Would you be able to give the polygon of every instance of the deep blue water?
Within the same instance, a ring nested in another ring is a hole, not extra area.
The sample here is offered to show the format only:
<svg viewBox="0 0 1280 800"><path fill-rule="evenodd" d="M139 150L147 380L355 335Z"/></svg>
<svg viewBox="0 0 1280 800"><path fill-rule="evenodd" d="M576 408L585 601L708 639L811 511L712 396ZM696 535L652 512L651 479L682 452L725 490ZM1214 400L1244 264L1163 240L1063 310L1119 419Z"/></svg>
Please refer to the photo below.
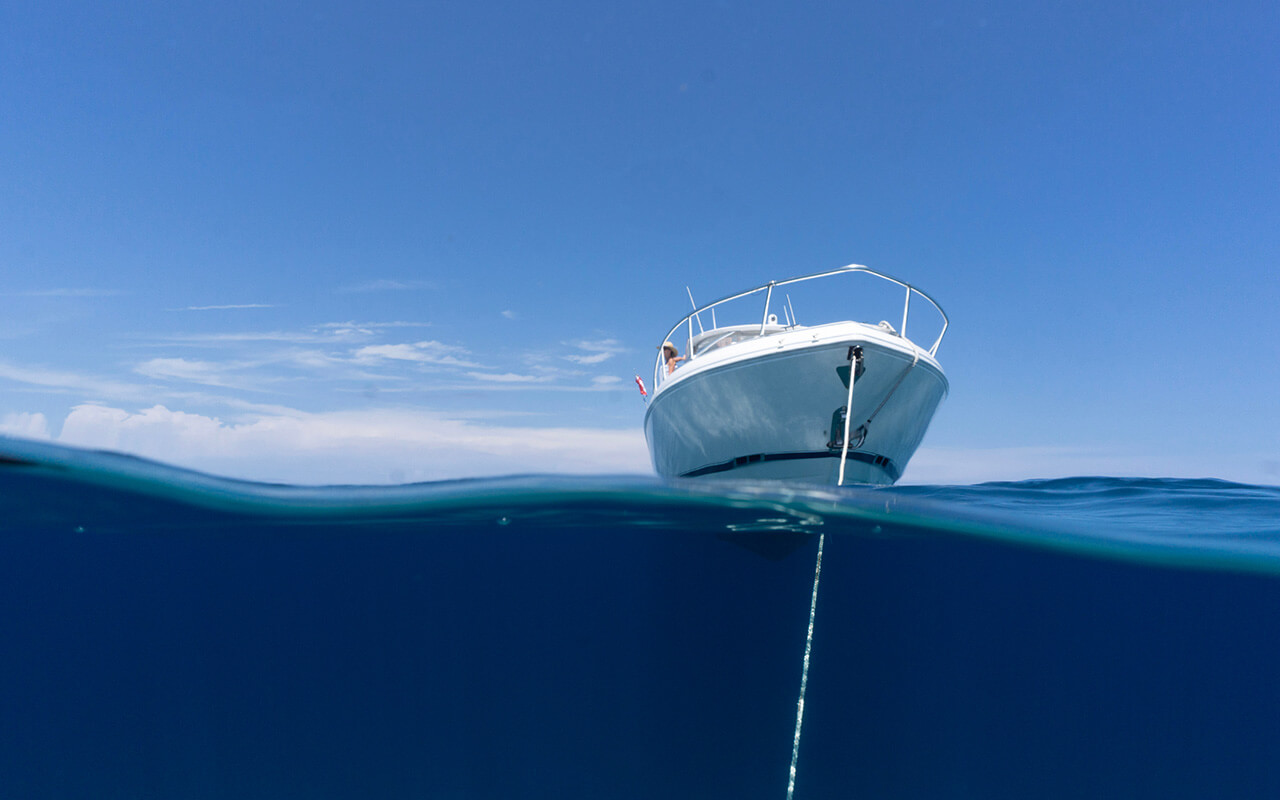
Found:
<svg viewBox="0 0 1280 800"><path fill-rule="evenodd" d="M795 791L796 798L1280 797L1280 489L1207 481L1093 478L951 487L807 489L777 485L535 477L377 488L304 489L222 481L127 458L0 438L0 796L26 798L784 798L818 541L824 546Z"/></svg>

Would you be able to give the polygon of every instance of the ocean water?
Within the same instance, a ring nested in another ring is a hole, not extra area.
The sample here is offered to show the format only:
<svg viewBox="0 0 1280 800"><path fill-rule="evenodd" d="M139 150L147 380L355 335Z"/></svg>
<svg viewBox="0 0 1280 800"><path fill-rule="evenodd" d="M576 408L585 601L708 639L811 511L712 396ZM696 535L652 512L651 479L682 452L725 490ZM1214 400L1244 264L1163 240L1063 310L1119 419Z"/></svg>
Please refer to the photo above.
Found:
<svg viewBox="0 0 1280 800"><path fill-rule="evenodd" d="M0 796L32 798L784 798L795 754L795 798L1252 798L1280 796L1280 489L1209 481L1091 478L968 486L820 489L773 485L544 476L371 488L300 488L225 481L120 456L0 439ZM799 747L795 748L797 709L820 542L822 551Z"/></svg>

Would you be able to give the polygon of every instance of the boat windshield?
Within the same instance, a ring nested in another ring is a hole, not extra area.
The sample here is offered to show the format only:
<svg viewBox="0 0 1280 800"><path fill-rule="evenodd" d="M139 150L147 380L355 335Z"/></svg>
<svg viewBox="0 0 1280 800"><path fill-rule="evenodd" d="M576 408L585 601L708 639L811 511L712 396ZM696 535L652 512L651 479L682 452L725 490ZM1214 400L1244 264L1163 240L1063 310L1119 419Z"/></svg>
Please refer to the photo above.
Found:
<svg viewBox="0 0 1280 800"><path fill-rule="evenodd" d="M692 341L692 351L694 355L701 355L708 352L762 336L779 332L785 329L781 326L767 326L763 332L758 324L750 326L737 326L730 328L715 329L695 337Z"/></svg>

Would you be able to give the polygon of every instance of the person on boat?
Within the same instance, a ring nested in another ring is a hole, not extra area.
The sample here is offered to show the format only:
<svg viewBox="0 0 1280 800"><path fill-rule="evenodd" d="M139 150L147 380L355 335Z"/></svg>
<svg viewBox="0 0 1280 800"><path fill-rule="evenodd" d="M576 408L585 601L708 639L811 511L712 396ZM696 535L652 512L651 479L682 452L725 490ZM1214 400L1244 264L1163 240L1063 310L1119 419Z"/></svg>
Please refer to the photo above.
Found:
<svg viewBox="0 0 1280 800"><path fill-rule="evenodd" d="M672 373L679 362L685 360L684 357L678 355L678 351L671 342L667 341L661 346L668 370L668 374Z"/></svg>

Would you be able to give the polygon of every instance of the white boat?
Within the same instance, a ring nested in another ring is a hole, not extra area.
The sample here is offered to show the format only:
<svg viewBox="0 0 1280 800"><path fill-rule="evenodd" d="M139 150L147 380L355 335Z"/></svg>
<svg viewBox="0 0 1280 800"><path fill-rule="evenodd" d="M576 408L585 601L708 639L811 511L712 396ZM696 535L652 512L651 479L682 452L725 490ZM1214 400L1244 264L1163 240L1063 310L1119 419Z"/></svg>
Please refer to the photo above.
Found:
<svg viewBox="0 0 1280 800"><path fill-rule="evenodd" d="M939 403L948 392L948 381L935 356L949 323L944 311L931 297L907 283L857 264L839 269L768 283L699 307L675 324L664 338L655 366L652 397L645 414L645 434L654 468L662 477L776 479L830 484L859 483L888 485L897 481L921 441ZM786 286L823 279L823 297L835 301L875 278L905 290L900 325L839 320L799 325ZM905 335L913 296L926 301L940 319L941 328L927 350ZM741 312L744 297L753 312L747 324L716 325L716 311L724 318L731 305ZM663 347L678 350L678 360L669 361Z"/></svg>

